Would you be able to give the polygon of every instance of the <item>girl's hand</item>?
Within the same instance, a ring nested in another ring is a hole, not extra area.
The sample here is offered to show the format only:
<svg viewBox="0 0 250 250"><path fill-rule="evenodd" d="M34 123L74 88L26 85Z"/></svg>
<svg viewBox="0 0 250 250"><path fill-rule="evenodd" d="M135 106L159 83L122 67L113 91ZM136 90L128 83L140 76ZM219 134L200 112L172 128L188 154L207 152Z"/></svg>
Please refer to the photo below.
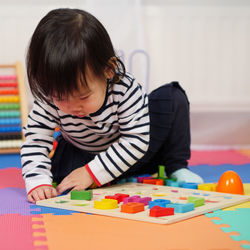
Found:
<svg viewBox="0 0 250 250"><path fill-rule="evenodd" d="M36 201L52 198L57 196L57 192L55 188L51 186L39 186L39 187L35 189L30 193L28 194L27 198L29 202L36 203Z"/></svg>
<svg viewBox="0 0 250 250"><path fill-rule="evenodd" d="M58 194L62 194L65 191L69 189L78 190L83 190L89 187L94 181L90 174L88 172L85 167L81 167L74 170L67 176L63 179L61 183L57 186L56 191L57 189Z"/></svg>

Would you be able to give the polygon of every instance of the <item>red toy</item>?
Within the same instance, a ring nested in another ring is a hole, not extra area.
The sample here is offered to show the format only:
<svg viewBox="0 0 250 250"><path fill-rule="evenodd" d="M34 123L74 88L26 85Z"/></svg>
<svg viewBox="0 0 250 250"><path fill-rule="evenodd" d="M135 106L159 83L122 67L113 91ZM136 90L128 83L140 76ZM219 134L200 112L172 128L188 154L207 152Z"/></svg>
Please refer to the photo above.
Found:
<svg viewBox="0 0 250 250"><path fill-rule="evenodd" d="M165 216L174 215L174 208L168 207L170 208L166 208L158 206L154 206L154 207L150 209L150 211L149 215L152 217L160 217Z"/></svg>

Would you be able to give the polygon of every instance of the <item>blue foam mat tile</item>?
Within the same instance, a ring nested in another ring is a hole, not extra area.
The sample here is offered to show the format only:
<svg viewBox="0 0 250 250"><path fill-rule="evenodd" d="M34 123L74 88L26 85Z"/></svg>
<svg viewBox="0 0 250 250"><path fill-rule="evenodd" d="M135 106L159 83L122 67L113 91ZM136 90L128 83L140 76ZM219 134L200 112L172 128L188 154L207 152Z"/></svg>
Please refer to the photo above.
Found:
<svg viewBox="0 0 250 250"><path fill-rule="evenodd" d="M211 183L218 182L219 179L221 175L225 172L229 170L232 170L236 172L240 177L243 183L250 183L250 164L238 165L227 164L224 164L220 165L213 166L209 165L205 165L189 166L189 169L202 177L205 183Z"/></svg>
<svg viewBox="0 0 250 250"><path fill-rule="evenodd" d="M80 212L69 210L57 208L46 207L42 206L35 205L31 205L31 208L35 210L35 209L38 210L39 208L39 211L31 211L31 214L45 214L62 215L72 215L72 213L80 213Z"/></svg>
<svg viewBox="0 0 250 250"><path fill-rule="evenodd" d="M213 223L220 225L225 224L229 226L230 227L221 227L221 230L225 232L226 233L236 232L240 235L230 235L231 238L236 241L241 241L246 240L250 242L250 224L248 219L246 218L250 218L250 208L237 208L234 210L219 210L215 211L212 213L204 214L208 217L212 219ZM240 245L245 248L249 249L250 245L246 244L245 244ZM214 219L212 218L215 217Z"/></svg>
<svg viewBox="0 0 250 250"><path fill-rule="evenodd" d="M4 154L0 155L0 169L11 168L9 167L21 168L21 161L20 154Z"/></svg>

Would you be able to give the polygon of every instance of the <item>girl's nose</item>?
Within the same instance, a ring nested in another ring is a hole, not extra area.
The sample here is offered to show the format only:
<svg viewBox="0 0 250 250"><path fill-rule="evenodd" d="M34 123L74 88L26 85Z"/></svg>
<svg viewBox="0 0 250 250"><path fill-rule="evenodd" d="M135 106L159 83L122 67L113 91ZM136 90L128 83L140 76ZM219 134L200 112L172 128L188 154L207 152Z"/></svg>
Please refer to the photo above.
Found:
<svg viewBox="0 0 250 250"><path fill-rule="evenodd" d="M71 109L75 111L73 112L78 112L82 111L82 106L81 105L77 105L75 102L73 105L72 103Z"/></svg>
<svg viewBox="0 0 250 250"><path fill-rule="evenodd" d="M83 111L80 109L75 109L71 112L75 113L79 113Z"/></svg>

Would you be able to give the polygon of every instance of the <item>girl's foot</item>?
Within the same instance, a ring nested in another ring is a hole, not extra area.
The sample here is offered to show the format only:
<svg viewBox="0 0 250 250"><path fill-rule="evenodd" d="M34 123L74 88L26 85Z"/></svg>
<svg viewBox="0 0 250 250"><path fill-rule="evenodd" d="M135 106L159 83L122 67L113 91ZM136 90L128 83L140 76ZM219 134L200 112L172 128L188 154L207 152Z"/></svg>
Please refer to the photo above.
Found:
<svg viewBox="0 0 250 250"><path fill-rule="evenodd" d="M198 183L202 183L204 182L202 178L198 175L186 168L182 168L177 170L171 174L171 178L177 178L178 183L179 182L183 182Z"/></svg>

